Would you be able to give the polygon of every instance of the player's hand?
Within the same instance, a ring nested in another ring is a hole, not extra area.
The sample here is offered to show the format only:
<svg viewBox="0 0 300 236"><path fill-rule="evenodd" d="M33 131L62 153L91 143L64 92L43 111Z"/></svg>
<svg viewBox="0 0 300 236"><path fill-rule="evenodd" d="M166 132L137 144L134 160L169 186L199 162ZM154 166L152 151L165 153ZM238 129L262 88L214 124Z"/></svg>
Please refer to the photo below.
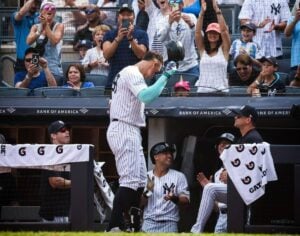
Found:
<svg viewBox="0 0 300 236"><path fill-rule="evenodd" d="M197 180L202 187L203 187L207 184L211 182L211 181L207 179L203 172L200 172L198 173L196 179L197 177Z"/></svg>
<svg viewBox="0 0 300 236"><path fill-rule="evenodd" d="M151 179L149 175L147 175L147 182L146 187L147 191L149 191L153 192L154 186L154 177L153 175Z"/></svg>
<svg viewBox="0 0 300 236"><path fill-rule="evenodd" d="M219 178L221 182L225 183L226 185L227 183L228 175L226 170L224 169L221 173Z"/></svg>
<svg viewBox="0 0 300 236"><path fill-rule="evenodd" d="M171 190L170 192L169 192L164 196L164 200L168 201L172 201L173 203L177 204L179 200L179 197L175 195Z"/></svg>
<svg viewBox="0 0 300 236"><path fill-rule="evenodd" d="M177 71L177 67L176 62L172 61L170 61L170 63L169 61L165 67L163 74L164 75L169 78Z"/></svg>

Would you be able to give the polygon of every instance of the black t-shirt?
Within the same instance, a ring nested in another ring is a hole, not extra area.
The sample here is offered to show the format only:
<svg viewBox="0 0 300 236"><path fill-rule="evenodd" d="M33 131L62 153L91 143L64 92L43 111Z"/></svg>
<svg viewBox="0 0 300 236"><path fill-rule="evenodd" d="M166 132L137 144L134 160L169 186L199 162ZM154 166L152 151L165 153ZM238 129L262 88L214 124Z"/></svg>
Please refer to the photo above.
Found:
<svg viewBox="0 0 300 236"><path fill-rule="evenodd" d="M40 211L39 213L41 217L47 220L53 220L53 217L58 216L69 216L70 202L70 193L71 193L70 189L55 189L50 186L49 181L49 177L62 177L66 179L70 179L70 171L58 171L46 170L42 170L41 177L40 191L41 201Z"/></svg>
<svg viewBox="0 0 300 236"><path fill-rule="evenodd" d="M237 140L237 144L254 143L262 143L263 141L262 137L261 136L257 130L255 129L251 129L253 130L249 130L244 136L240 137L238 141Z"/></svg>
<svg viewBox="0 0 300 236"><path fill-rule="evenodd" d="M229 79L229 85L232 86L249 86L252 82L256 81L255 80L258 76L260 72L255 67L254 69L253 67L252 72L248 80L245 81L241 80L236 70L234 70L231 74L230 72Z"/></svg>

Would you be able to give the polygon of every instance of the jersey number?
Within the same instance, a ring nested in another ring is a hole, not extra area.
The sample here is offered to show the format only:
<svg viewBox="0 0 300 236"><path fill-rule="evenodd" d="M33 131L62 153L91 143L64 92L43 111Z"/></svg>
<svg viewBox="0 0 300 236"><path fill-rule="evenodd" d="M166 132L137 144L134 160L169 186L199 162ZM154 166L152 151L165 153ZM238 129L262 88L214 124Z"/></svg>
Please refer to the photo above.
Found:
<svg viewBox="0 0 300 236"><path fill-rule="evenodd" d="M117 91L117 82L120 77L120 76L119 72L115 77L112 83L112 92L116 93Z"/></svg>

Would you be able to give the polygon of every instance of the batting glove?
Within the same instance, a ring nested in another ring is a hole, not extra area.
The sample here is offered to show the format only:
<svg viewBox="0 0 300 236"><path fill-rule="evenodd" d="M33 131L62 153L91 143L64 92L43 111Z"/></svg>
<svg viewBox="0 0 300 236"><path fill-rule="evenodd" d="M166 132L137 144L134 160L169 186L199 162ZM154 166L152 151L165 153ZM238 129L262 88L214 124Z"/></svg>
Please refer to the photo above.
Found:
<svg viewBox="0 0 300 236"><path fill-rule="evenodd" d="M146 189L143 194L144 197L148 198L153 194L154 184L154 176L152 176L152 180L149 176L148 174L147 176L147 180Z"/></svg>
<svg viewBox="0 0 300 236"><path fill-rule="evenodd" d="M177 65L175 61L170 61L170 63L169 61L165 67L163 74L164 75L169 79L177 70Z"/></svg>

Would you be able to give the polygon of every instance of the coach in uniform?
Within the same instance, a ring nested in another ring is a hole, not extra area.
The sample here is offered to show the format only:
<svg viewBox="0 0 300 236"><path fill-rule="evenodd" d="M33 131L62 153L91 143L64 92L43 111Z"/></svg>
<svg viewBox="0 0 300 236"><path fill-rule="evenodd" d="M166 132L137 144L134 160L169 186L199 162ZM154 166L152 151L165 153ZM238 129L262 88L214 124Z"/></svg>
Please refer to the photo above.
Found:
<svg viewBox="0 0 300 236"><path fill-rule="evenodd" d="M165 142L161 142L156 144L151 148L150 153L151 160L155 168L147 173L148 181L144 192L142 196L142 205L145 205L143 221L142 231L147 232L178 232L179 210L179 205L189 204L189 194L187 181L185 175L178 171L170 169L174 159L175 147L173 144L172 146Z"/></svg>
<svg viewBox="0 0 300 236"><path fill-rule="evenodd" d="M151 79L155 73L160 71L163 63L163 59L161 55L155 52L149 51L140 62L134 65L126 67L117 74L112 85L112 97L110 107L110 124L107 131L107 141L115 157L120 186L115 195L111 217L107 230L108 231L124 230L127 231L132 231L132 225L128 221L130 207L139 207L139 200L146 183L146 172L147 174L145 159L143 151L140 128L145 126L145 119L144 110L145 104L150 102L160 95L167 82L168 78L177 70L174 68L167 69L153 85L148 87L145 82L145 78ZM134 230L139 230L137 225ZM168 67L174 63L170 63Z"/></svg>

